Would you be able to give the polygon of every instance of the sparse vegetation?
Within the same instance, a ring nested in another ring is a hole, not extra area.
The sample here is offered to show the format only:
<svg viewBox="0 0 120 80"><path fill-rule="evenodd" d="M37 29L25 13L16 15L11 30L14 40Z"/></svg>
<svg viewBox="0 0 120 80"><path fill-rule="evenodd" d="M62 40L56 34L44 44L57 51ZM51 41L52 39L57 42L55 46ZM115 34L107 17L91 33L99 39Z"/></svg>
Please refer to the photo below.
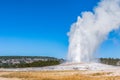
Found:
<svg viewBox="0 0 120 80"><path fill-rule="evenodd" d="M103 73L97 72L99 73L94 73L90 75L95 76L103 76L111 74L113 72L101 72Z"/></svg>
<svg viewBox="0 0 120 80"><path fill-rule="evenodd" d="M120 80L120 76L103 76L109 73L103 73L105 74L101 73L95 73L95 75L81 74L82 71L42 71L40 72L8 72L9 74L0 75L2 76L0 77L11 78L11 79L12 80L12 78L17 78L23 80Z"/></svg>

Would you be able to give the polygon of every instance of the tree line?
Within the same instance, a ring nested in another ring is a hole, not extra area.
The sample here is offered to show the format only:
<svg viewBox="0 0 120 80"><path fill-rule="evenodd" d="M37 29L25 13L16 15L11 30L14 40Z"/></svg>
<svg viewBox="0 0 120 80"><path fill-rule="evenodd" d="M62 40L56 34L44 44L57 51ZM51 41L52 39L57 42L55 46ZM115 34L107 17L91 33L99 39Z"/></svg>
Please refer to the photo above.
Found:
<svg viewBox="0 0 120 80"><path fill-rule="evenodd" d="M0 66L0 68L19 68L34 67L40 67L49 66L58 65L62 63L62 62L66 62L65 61L64 59L59 59L52 57L37 56L0 56L0 60L3 61L8 61L9 59L9 62L12 58L14 60L18 59L18 61L21 60L23 60L23 62L21 62L18 64L8 63L10 62L6 63L2 63L1 61ZM99 58L99 60L101 63L111 65L120 66L120 59L118 58ZM26 62L29 57L32 61L33 62L29 63L25 62L25 60ZM44 59L42 60L34 61L34 59Z"/></svg>
<svg viewBox="0 0 120 80"><path fill-rule="evenodd" d="M120 59L118 58L100 58L100 61L101 63L111 65L120 66Z"/></svg>
<svg viewBox="0 0 120 80"><path fill-rule="evenodd" d="M54 57L40 56L0 56L0 68L18 68L33 67L39 67L48 66L57 65L61 63L62 61L63 60Z"/></svg>
<svg viewBox="0 0 120 80"><path fill-rule="evenodd" d="M49 60L45 61L36 61L31 63L27 63L13 64L6 64L0 65L0 68L20 68L33 67L38 67L49 66L56 65L60 64L60 61L58 60Z"/></svg>

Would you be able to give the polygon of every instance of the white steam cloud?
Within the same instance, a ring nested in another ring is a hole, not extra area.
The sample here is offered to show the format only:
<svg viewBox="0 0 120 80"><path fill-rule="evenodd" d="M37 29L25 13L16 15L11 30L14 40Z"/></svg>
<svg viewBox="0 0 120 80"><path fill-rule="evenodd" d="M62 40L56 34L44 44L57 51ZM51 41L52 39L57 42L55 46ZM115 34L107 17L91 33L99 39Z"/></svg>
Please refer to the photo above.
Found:
<svg viewBox="0 0 120 80"><path fill-rule="evenodd" d="M68 56L67 60L71 62L91 62L94 58L94 54L99 45L106 39L110 32L114 30L119 29L120 25L120 0L103 0L97 5L99 6L95 7L93 12L83 12L81 18L79 15L77 20L78 21L73 24L72 25L69 34L68 32L69 38L69 47Z"/></svg>

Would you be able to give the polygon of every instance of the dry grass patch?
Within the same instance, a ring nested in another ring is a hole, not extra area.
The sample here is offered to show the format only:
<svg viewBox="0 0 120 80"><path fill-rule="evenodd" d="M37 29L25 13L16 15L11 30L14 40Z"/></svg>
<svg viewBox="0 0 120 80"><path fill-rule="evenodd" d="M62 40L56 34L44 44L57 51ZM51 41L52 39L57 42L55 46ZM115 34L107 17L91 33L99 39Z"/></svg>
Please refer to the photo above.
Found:
<svg viewBox="0 0 120 80"><path fill-rule="evenodd" d="M108 75L112 74L112 72L100 72L91 74L89 75L93 76L110 76Z"/></svg>
<svg viewBox="0 0 120 80"><path fill-rule="evenodd" d="M120 80L120 76L113 76L115 77L111 76L103 76L107 73L96 73L89 75L85 74L81 74L82 71L43 71L39 72L13 72L5 75L1 75L1 77L10 78L18 78L22 80Z"/></svg>

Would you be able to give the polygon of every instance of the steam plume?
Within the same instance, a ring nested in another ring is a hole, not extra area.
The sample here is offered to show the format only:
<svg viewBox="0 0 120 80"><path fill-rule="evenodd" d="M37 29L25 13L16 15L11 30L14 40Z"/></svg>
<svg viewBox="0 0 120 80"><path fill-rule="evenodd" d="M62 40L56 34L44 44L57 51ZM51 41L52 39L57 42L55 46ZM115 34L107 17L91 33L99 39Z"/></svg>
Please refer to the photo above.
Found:
<svg viewBox="0 0 120 80"><path fill-rule="evenodd" d="M110 32L114 30L119 29L120 25L120 0L102 0L98 5L98 6L94 8L93 12L88 12L90 11L84 12L83 11L81 18L79 15L77 21L78 22L73 23L71 27L69 34L68 32L69 38L69 47L68 56L67 60L71 62L91 62L94 58L93 56L96 50L101 43L106 39Z"/></svg>

